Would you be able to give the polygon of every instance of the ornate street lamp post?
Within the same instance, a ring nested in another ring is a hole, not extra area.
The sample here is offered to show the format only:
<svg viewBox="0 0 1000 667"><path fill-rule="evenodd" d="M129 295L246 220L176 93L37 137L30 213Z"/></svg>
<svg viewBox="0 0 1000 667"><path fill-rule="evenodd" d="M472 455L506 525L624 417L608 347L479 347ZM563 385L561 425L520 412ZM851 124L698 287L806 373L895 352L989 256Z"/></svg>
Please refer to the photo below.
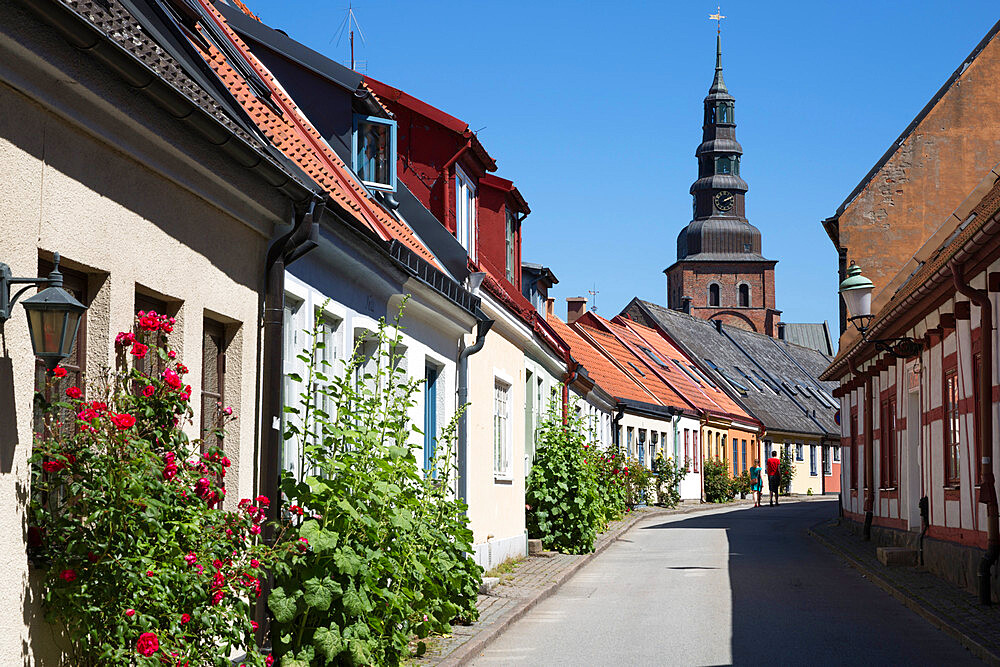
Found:
<svg viewBox="0 0 1000 667"><path fill-rule="evenodd" d="M908 358L917 355L922 348L921 343L909 337L882 339L869 339L866 332L872 323L871 304L874 285L869 279L862 275L861 270L852 260L847 270L847 277L840 283L839 291L851 316L849 320L862 335L862 340L873 343L876 350L889 353L899 358Z"/></svg>
<svg viewBox="0 0 1000 667"><path fill-rule="evenodd" d="M13 276L8 265L0 262L0 326L11 317L14 305L21 296L34 285L49 285L45 289L22 302L27 315L31 343L35 356L44 360L46 366L50 371L71 353L82 315L87 308L62 287L63 279L59 269L60 256L55 252L53 262L53 270L47 278L25 278ZM12 286L17 284L26 285L11 296Z"/></svg>

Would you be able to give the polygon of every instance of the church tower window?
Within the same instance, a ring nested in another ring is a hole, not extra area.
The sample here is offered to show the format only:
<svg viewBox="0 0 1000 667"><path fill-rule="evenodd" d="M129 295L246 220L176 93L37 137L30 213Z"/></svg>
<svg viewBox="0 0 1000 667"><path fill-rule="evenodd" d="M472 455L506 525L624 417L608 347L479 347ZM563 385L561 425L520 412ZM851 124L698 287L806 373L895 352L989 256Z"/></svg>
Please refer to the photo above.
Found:
<svg viewBox="0 0 1000 667"><path fill-rule="evenodd" d="M718 307L720 304L720 288L718 284L712 283L714 284L709 285L708 296L708 305L714 307Z"/></svg>
<svg viewBox="0 0 1000 667"><path fill-rule="evenodd" d="M750 288L748 284L744 283L739 286L739 307L750 307Z"/></svg>

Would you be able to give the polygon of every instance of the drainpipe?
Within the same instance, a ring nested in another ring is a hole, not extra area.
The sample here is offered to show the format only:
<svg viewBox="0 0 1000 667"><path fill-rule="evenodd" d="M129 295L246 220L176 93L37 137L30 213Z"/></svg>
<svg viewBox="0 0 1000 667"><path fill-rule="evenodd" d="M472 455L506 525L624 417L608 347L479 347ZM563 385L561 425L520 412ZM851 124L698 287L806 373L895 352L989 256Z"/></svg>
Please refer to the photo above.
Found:
<svg viewBox="0 0 1000 667"><path fill-rule="evenodd" d="M443 188L442 215L441 222L447 229L447 217L450 205L450 177L449 173L450 169L465 152L471 148L471 137L456 153L451 159L449 159L441 169L441 173L443 177Z"/></svg>
<svg viewBox="0 0 1000 667"><path fill-rule="evenodd" d="M864 510L865 516L863 531L865 541L871 541L871 529L873 518L874 490L873 481L873 410L872 406L873 386L873 378L871 374L866 372L864 395L864 419L865 441L865 474L864 478L865 490Z"/></svg>
<svg viewBox="0 0 1000 667"><path fill-rule="evenodd" d="M612 421L613 437L613 441L616 451L620 453L621 449L620 422L624 415L625 407L623 404L618 404L616 408L616 413Z"/></svg>
<svg viewBox="0 0 1000 667"><path fill-rule="evenodd" d="M266 285L263 319L263 349L259 469L258 492L270 500L262 538L269 544L274 540L274 523L279 519L281 498L280 487L280 456L282 437L280 422L282 413L283 307L285 269L288 264L315 247L322 205L317 213L316 206L323 201L319 195L315 195L304 214L296 218L291 231L273 241L268 249L265 265ZM255 617L258 623L256 638L259 646L268 636L270 618L266 605L267 593L273 585L273 576L270 572L263 583L264 591L255 607Z"/></svg>
<svg viewBox="0 0 1000 667"><path fill-rule="evenodd" d="M564 378L562 390L563 425L568 424L570 385L578 379L579 371L578 373L579 364L571 360L569 362L573 364L573 370L567 372Z"/></svg>
<svg viewBox="0 0 1000 667"><path fill-rule="evenodd" d="M480 310L477 325L477 335L474 344L462 350L459 356L458 383L458 398L459 408L463 410L458 423L458 494L461 499L467 502L467 493L468 489L467 478L468 444L468 414L465 408L468 401L468 357L481 350L485 342L486 336L495 322L487 318Z"/></svg>
<svg viewBox="0 0 1000 667"><path fill-rule="evenodd" d="M979 379L979 403L976 407L980 416L980 426L978 437L981 456L981 475L980 502L987 505L987 550L979 565L979 588L980 602L985 605L992 603L990 571L1000 556L1000 522L998 518L998 507L992 461L992 437L993 431L992 408L993 330L992 304L987 290L973 289L964 279L962 263L952 261L951 266L953 282L957 291L967 297L980 308L982 345Z"/></svg>

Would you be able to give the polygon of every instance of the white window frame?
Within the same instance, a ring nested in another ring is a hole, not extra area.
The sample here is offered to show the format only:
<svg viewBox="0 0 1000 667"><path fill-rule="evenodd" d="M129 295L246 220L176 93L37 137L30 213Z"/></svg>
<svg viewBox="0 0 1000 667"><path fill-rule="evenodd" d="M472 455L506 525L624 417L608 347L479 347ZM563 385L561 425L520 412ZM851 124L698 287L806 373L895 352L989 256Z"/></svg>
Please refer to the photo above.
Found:
<svg viewBox="0 0 1000 667"><path fill-rule="evenodd" d="M459 165L455 164L456 228L456 237L461 245L465 248L472 261L476 261L476 237L477 207L478 203L476 186L466 172Z"/></svg>
<svg viewBox="0 0 1000 667"><path fill-rule="evenodd" d="M512 435L512 384L499 376L494 376L493 445L494 480L507 482L513 480L512 460L513 456Z"/></svg>

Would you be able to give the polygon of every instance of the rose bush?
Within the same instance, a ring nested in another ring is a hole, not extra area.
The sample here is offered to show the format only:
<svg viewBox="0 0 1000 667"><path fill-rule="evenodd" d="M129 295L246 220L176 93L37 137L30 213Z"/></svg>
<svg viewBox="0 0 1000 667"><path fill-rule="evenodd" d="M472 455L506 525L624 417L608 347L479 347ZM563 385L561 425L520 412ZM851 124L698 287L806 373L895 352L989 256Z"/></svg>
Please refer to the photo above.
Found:
<svg viewBox="0 0 1000 667"><path fill-rule="evenodd" d="M29 546L33 560L45 566L43 603L47 619L61 627L70 645L63 647L69 665L228 665L232 651L247 651L246 665L265 664L252 642L251 604L260 593L262 571L280 555L257 541L265 499L241 502L238 512L220 510L229 460L220 449L188 438L183 428L191 423L190 389L181 379L187 368L170 362L177 356L167 345L174 321L151 312L139 314L136 331L117 335L117 370L87 383L87 400L81 390L65 392L67 399L49 403L40 397L45 423L36 436L33 458L33 492L30 511ZM149 355L160 361L162 370L141 371L129 362ZM223 436L225 424L221 414L216 435ZM55 369L53 380L65 375Z"/></svg>

